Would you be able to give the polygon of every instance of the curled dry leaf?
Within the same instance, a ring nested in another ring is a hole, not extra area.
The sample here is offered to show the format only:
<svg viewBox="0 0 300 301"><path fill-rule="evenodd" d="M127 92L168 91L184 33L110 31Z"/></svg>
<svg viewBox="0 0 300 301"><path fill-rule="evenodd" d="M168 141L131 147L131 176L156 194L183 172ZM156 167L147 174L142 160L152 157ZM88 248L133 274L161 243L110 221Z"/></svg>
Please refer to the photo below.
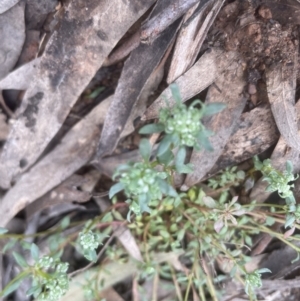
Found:
<svg viewBox="0 0 300 301"><path fill-rule="evenodd" d="M52 35L41 58L40 67L35 78L27 90L21 106L19 116L13 126L0 158L0 187L9 188L12 180L15 176L29 168L37 159L60 128L71 108L102 64L109 53L132 24L153 4L154 0L141 1L134 0L129 3L116 0L109 1L72 1L65 10L60 26ZM114 16L114 22L111 22L111 16ZM27 164L19 164L22 162Z"/></svg>
<svg viewBox="0 0 300 301"><path fill-rule="evenodd" d="M245 84L244 75L244 69L237 55L235 62L217 78L214 85L209 88L205 103L210 103L217 102L226 104L226 108L221 112L209 118L206 118L203 122L206 128L213 131L214 135L209 138L211 144L213 148L212 152L204 150L198 151L193 151L190 161L193 164L194 168L193 172L187 175L184 184L181 189L186 190L198 182L209 172L220 156L234 129L238 123L246 102L246 98L243 96L243 92Z"/></svg>
<svg viewBox="0 0 300 301"><path fill-rule="evenodd" d="M192 67L184 74L175 81L179 88L182 100L184 102L198 94L213 83L220 74L227 68L232 64L236 54L235 52L226 52L219 49L214 48L208 50L197 62L193 67ZM160 109L167 106L167 101L171 106L175 104L171 90L168 86L164 91L154 102L147 110L142 118L144 120L157 118L159 114ZM194 80L196 79L202 79L200 80Z"/></svg>
<svg viewBox="0 0 300 301"><path fill-rule="evenodd" d="M20 55L25 38L24 4L25 3L15 4L19 1L14 1L0 0L0 14L1 12L0 18L0 79L1 79L7 75L9 71L11 71L17 62ZM4 9L5 7L12 7L11 9L5 12L1 8ZM13 4L9 6L9 4Z"/></svg>
<svg viewBox="0 0 300 301"><path fill-rule="evenodd" d="M6 194L3 198L0 204L0 225L5 226L10 219L18 212L28 205L48 192L70 176L80 168L90 161L95 152L98 139L100 135L100 131L99 126L103 123L111 98L109 97L92 110L88 115L74 126L65 136L57 147L36 164L30 171L22 175L20 179Z"/></svg>

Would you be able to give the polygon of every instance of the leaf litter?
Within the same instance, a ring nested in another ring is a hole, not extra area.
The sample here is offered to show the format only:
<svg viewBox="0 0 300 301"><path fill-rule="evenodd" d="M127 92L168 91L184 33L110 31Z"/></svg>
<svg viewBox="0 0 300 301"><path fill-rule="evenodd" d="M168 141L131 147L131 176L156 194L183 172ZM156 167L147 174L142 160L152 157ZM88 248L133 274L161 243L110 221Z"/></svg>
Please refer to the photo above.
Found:
<svg viewBox="0 0 300 301"><path fill-rule="evenodd" d="M0 20L3 24L0 34L4 37L0 49L1 62L0 83L6 105L15 112L10 116L3 105L0 114L0 185L5 193L0 202L0 225L4 226L23 209L39 213L46 207L56 205L60 200L55 197L51 202L51 197L61 193L65 195L61 202L87 202L87 208L95 186L88 192L77 190L84 182L85 168L94 169L90 162L97 163L98 180L102 173L111 178L117 164L129 160L136 161L140 159L137 149L139 138L135 130L146 121L157 118L161 108L166 106L165 98L172 105L171 91L166 84L177 83L184 102L200 96L206 103L219 101L228 105L225 111L205 121L206 126L217 134L210 138L214 152L188 153L195 167L194 171L179 183L186 189L224 168L245 161L258 154L268 152L277 169L284 169L286 160L291 160L296 172L300 171L297 103L298 71L298 44L299 4L292 0L271 2L262 0L250 1L188 1L185 6L178 6L180 1L159 1L152 7L155 1L134 1L130 4L103 2L96 4L91 1L75 1L57 6L56 0L39 12L39 4L29 0L25 11L23 2L5 0L0 3ZM64 121L77 101L82 101L81 95L100 67L107 63L117 44L136 21L139 26L135 31L133 44L113 63L122 69L114 95L99 103L93 103L94 109L69 129ZM30 44L23 44L29 29L42 33L46 27L48 31L47 36L30 54ZM264 182L258 181L252 190L251 197L262 203L267 199ZM137 272L135 265L129 261L127 273L121 272L120 279L107 280L114 284ZM265 235L257 246L256 254L260 253L270 245L271 239ZM20 100L11 102L8 97L10 89L27 91L19 93ZM49 144L58 131L64 128L64 137L48 149ZM136 258L140 259L136 243L131 233L127 233ZM32 61L18 59L27 51ZM296 266L286 263L286 274ZM70 293L81 299L75 287ZM147 19L141 26L139 18ZM284 255L285 249L280 249L278 254ZM72 211L80 210L75 203ZM112 23L111 14L118 17ZM126 236L122 244L126 245Z"/></svg>

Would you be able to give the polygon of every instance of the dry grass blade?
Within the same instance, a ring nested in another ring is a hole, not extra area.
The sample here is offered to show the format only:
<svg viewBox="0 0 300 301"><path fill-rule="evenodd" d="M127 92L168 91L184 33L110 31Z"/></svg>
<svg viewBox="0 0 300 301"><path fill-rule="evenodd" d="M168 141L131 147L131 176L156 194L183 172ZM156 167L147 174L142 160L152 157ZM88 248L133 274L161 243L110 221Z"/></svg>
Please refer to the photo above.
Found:
<svg viewBox="0 0 300 301"><path fill-rule="evenodd" d="M130 4L115 0L96 2L91 1L85 2L71 2L64 13L60 26L50 39L46 47L37 75L27 91L21 106L19 118L15 122L0 158L0 187L9 188L12 180L15 176L24 171L33 164L44 150L47 145L60 128L71 108L102 64L109 53L128 29L151 5L155 1L132 1ZM114 16L114 22L111 22L111 16ZM26 163L20 165L21 160Z"/></svg>

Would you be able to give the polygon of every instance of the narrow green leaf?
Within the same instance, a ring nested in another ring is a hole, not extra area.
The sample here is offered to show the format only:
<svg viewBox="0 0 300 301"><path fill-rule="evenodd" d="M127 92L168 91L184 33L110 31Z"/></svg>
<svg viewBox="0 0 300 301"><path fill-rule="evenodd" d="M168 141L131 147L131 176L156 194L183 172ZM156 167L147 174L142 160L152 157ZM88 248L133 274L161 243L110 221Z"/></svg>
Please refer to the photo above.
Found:
<svg viewBox="0 0 300 301"><path fill-rule="evenodd" d="M139 146L139 150L142 157L145 161L149 161L151 154L151 145L149 141L150 140L143 138L145 139L141 139Z"/></svg>
<svg viewBox="0 0 300 301"><path fill-rule="evenodd" d="M23 268L29 267L28 266L28 265L25 259L21 254L14 252L13 253L14 259L16 260L17 264Z"/></svg>
<svg viewBox="0 0 300 301"><path fill-rule="evenodd" d="M113 185L110 189L109 193L109 197L110 199L119 192L123 190L124 188L124 184L122 183L117 183Z"/></svg>
<svg viewBox="0 0 300 301"><path fill-rule="evenodd" d="M175 163L176 169L180 169L184 164L186 156L186 148L184 147L180 147L176 155L175 159Z"/></svg>
<svg viewBox="0 0 300 301"><path fill-rule="evenodd" d="M31 251L31 255L34 260L34 261L38 261L39 259L39 249L37 245L33 243L32 242L30 253Z"/></svg>
<svg viewBox="0 0 300 301"><path fill-rule="evenodd" d="M182 103L182 99L180 93L179 88L177 84L174 83L170 85L170 90L171 88L172 95L177 104L181 104Z"/></svg>
<svg viewBox="0 0 300 301"><path fill-rule="evenodd" d="M166 151L170 149L170 147L172 140L172 136L170 135L166 135L162 140L159 145L157 152L157 156L159 157L163 155Z"/></svg>
<svg viewBox="0 0 300 301"><path fill-rule="evenodd" d="M291 174L293 173L293 166L292 162L288 160L286 163L286 171Z"/></svg>
<svg viewBox="0 0 300 301"><path fill-rule="evenodd" d="M8 231L6 228L0 227L0 235L7 233Z"/></svg>
<svg viewBox="0 0 300 301"><path fill-rule="evenodd" d="M270 270L267 268L262 268L256 271L260 274L265 273L272 273L271 270Z"/></svg>
<svg viewBox="0 0 300 301"><path fill-rule="evenodd" d="M164 131L164 125L159 123L155 124L148 124L144 126L139 130L139 134L148 134L159 133L163 131Z"/></svg>
<svg viewBox="0 0 300 301"><path fill-rule="evenodd" d="M62 220L60 224L61 229L63 229L63 230L67 228L70 224L70 216L65 216Z"/></svg>
<svg viewBox="0 0 300 301"><path fill-rule="evenodd" d="M92 99L97 97L101 92L105 90L105 87L102 86L97 88L90 94L89 94L88 98Z"/></svg>
<svg viewBox="0 0 300 301"><path fill-rule="evenodd" d="M212 103L210 104L206 104L204 107L204 115L207 116L213 115L218 113L225 109L226 108L226 104L222 103Z"/></svg>
<svg viewBox="0 0 300 301"><path fill-rule="evenodd" d="M4 288L2 292L0 292L0 297L4 297L3 298L7 296L13 292L17 289L19 288L20 284L24 278L27 277L28 274L26 273L25 277L19 277L18 277L14 279Z"/></svg>

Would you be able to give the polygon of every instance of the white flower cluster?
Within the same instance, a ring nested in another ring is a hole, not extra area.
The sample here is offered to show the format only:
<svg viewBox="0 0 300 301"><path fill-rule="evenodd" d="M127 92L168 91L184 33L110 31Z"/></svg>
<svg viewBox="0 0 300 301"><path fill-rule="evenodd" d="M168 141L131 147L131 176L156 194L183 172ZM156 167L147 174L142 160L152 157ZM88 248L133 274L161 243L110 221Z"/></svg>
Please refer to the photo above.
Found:
<svg viewBox="0 0 300 301"><path fill-rule="evenodd" d="M50 279L44 282L44 291L39 295L38 300L41 301L54 301L58 300L68 291L69 287L69 280L67 274L60 274L53 278Z"/></svg>
<svg viewBox="0 0 300 301"><path fill-rule="evenodd" d="M120 174L120 183L124 184L124 190L126 195L130 198L134 198L143 194L147 194L151 200L158 200L162 198L162 193L159 184L157 180L158 178L165 179L167 176L167 174L163 172L159 172L151 167L149 163L145 162L138 162L125 171Z"/></svg>
<svg viewBox="0 0 300 301"><path fill-rule="evenodd" d="M85 230L79 233L79 240L80 244L84 250L93 250L97 249L100 243L100 238L98 234L90 230L86 231Z"/></svg>
<svg viewBox="0 0 300 301"><path fill-rule="evenodd" d="M37 296L37 300L42 301L54 301L58 300L68 291L69 287L69 281L67 273L68 268L69 264L49 256L44 256L38 260L35 266L36 271L33 276L33 286L40 287L40 291L41 293ZM51 274L46 271L50 269L54 271Z"/></svg>
<svg viewBox="0 0 300 301"><path fill-rule="evenodd" d="M200 131L204 129L200 119L203 117L203 112L191 105L188 109L185 105L179 106L177 105L172 111L172 113L166 109L161 110L160 115L160 122L165 125L165 132L168 134L174 134L179 136L180 141L180 145L185 146L194 147L198 145L197 137Z"/></svg>

